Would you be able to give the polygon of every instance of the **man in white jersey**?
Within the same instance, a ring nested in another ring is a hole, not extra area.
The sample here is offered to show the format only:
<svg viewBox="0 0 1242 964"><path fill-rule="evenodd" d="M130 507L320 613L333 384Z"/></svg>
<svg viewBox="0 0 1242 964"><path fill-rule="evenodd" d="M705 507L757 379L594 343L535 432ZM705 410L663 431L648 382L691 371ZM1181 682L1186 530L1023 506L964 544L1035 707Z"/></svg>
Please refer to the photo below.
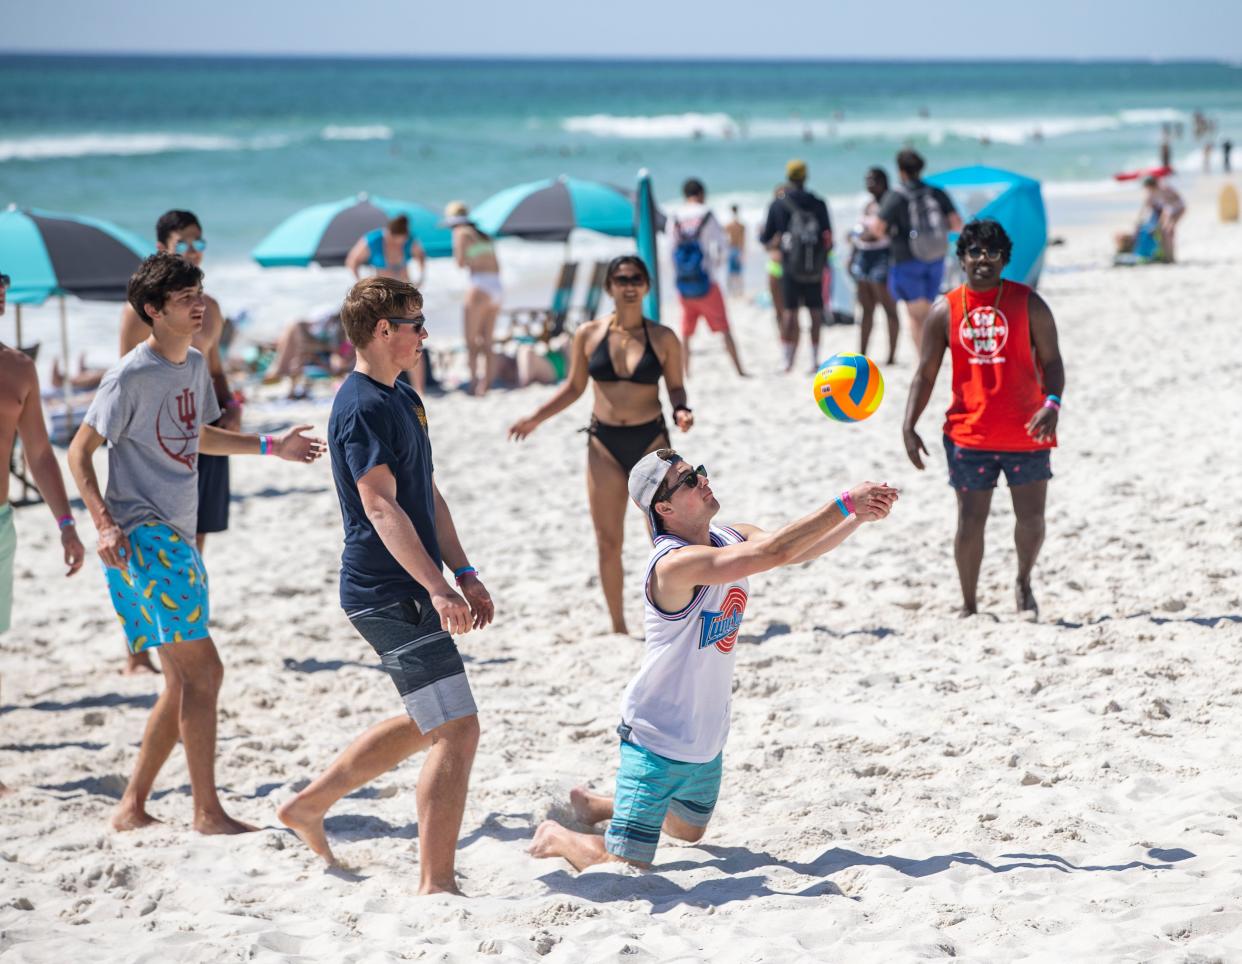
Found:
<svg viewBox="0 0 1242 964"><path fill-rule="evenodd" d="M718 526L710 523L720 508L701 465L692 470L671 448L647 454L629 473L629 494L647 517L654 543L644 582L646 652L640 669L623 697L619 770L614 798L577 787L570 794L576 818L589 825L611 820L606 836L574 832L549 819L536 830L530 852L537 857L564 857L578 870L610 859L648 867L653 860L661 831L692 843L702 838L718 798L724 746L728 735L735 645L746 608L749 575L814 559L838 546L864 522L886 518L899 493L884 483L864 482L806 516L770 533L752 525Z"/></svg>

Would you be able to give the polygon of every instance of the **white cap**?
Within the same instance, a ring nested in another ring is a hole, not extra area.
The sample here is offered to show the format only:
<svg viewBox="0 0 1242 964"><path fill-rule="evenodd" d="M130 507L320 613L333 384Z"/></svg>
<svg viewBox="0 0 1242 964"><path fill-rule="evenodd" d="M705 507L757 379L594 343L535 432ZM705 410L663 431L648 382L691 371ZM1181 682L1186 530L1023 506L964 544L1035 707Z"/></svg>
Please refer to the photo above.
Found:
<svg viewBox="0 0 1242 964"><path fill-rule="evenodd" d="M668 458L663 458L655 451L644 456L631 470L628 482L628 491L633 502L645 513L652 536L656 530L655 513L652 504L655 494L665 480L669 468L681 461L680 456L674 455Z"/></svg>

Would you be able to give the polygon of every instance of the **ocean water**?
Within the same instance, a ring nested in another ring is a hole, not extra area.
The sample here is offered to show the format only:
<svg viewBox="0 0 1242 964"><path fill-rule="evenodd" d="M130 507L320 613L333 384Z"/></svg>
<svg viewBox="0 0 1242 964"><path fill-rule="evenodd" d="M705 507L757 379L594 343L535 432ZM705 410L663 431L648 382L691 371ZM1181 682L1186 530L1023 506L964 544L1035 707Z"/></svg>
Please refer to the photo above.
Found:
<svg viewBox="0 0 1242 964"><path fill-rule="evenodd" d="M1242 139L1242 66L1208 63L536 62L5 56L0 62L0 201L101 216L148 236L159 213L170 207L193 208L206 225L209 285L230 310L247 307L259 332L274 331L283 320L340 295L343 271L260 271L249 262L248 251L279 221L305 204L368 191L441 207L452 198L474 203L511 184L564 173L629 185L640 166L651 169L660 198L674 199L685 176L699 176L716 203L736 202L755 219L792 155L808 160L811 187L831 197L837 220L853 219L866 167L891 164L894 152L907 143L925 153L931 170L978 162L1014 169L1044 180L1054 219L1073 216L1072 198L1119 170L1156 163L1161 123L1181 124L1185 135L1174 143L1174 158L1199 166L1189 120L1197 109L1217 119L1221 135ZM503 246L504 274L512 298L544 300L560 248L515 242ZM429 309L455 320L454 297L463 279L442 262L429 272ZM114 309L74 308L88 343L106 345ZM584 258L625 246L584 236L573 243Z"/></svg>

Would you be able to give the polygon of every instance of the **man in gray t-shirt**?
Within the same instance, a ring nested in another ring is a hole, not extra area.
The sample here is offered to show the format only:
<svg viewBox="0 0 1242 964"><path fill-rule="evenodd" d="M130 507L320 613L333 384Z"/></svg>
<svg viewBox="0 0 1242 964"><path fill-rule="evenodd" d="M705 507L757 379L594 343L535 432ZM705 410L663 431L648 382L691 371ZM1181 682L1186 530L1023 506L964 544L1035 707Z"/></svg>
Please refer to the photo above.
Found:
<svg viewBox="0 0 1242 964"><path fill-rule="evenodd" d="M205 309L201 269L172 254L159 252L145 260L128 284L128 302L151 328L151 334L108 372L69 450L69 465L96 527L110 600L127 637L131 655L158 651L166 685L151 713L132 777L111 818L113 829L130 830L156 821L144 808L156 776L180 738L185 747L194 807L194 828L201 833L241 833L255 828L231 818L223 809L215 785L216 702L223 670L209 631L210 604L206 572L194 540L197 515L197 462L199 453L220 455L273 454L290 461L312 462L323 454L327 443L301 434L311 426L298 426L278 438L240 434L210 424L220 413L202 355L190 343L202 326ZM110 443L107 494L102 496L93 465L93 454L106 442Z"/></svg>
<svg viewBox="0 0 1242 964"><path fill-rule="evenodd" d="M128 536L141 522L164 522L178 534L192 543L196 534L198 494L197 466L200 426L214 422L221 414L203 356L191 346L184 361L176 365L143 341L104 375L84 422L108 440L108 479L105 501L116 525Z"/></svg>

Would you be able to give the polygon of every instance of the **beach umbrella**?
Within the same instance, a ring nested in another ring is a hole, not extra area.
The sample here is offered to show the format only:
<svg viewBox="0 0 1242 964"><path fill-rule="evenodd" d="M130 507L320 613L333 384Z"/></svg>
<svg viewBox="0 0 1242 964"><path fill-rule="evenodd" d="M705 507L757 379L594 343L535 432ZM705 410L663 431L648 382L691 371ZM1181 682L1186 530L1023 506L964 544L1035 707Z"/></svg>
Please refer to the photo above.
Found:
<svg viewBox="0 0 1242 964"><path fill-rule="evenodd" d="M0 270L12 277L7 300L16 305L17 341L21 343L21 304L42 304L48 297L57 296L60 300L60 320L63 361L67 372L69 355L65 295L75 295L86 300L124 301L129 280L143 259L154 250L152 245L135 235L103 220L11 205L0 214Z"/></svg>
<svg viewBox="0 0 1242 964"><path fill-rule="evenodd" d="M326 267L344 265L348 252L364 234L383 226L395 216L404 215L409 219L411 233L421 244L429 257L449 256L452 252L451 231L440 225L440 215L418 204L363 193L335 201L312 205L290 216L266 236L252 252L252 257L263 267L292 266L303 267L315 263Z"/></svg>
<svg viewBox="0 0 1242 964"><path fill-rule="evenodd" d="M510 236L537 241L567 241L571 232L580 228L618 237L632 237L635 231L634 194L614 185L562 176L514 186L495 194L475 207L469 217L479 230L496 237Z"/></svg>
<svg viewBox="0 0 1242 964"><path fill-rule="evenodd" d="M654 192L650 175L646 168L639 171L634 207L635 234L638 253L646 265L651 277L650 289L644 301L644 312L647 317L658 323L660 319L660 290L656 236L661 227L662 218L654 200Z"/></svg>
<svg viewBox="0 0 1242 964"><path fill-rule="evenodd" d="M964 221L989 218L998 221L1012 240L1013 248L1010 261L1002 273L1002 278L1034 286L1038 285L1047 241L1047 221L1040 182L1024 175L998 168L983 166L968 166L927 176L926 183L939 187L951 196Z"/></svg>

